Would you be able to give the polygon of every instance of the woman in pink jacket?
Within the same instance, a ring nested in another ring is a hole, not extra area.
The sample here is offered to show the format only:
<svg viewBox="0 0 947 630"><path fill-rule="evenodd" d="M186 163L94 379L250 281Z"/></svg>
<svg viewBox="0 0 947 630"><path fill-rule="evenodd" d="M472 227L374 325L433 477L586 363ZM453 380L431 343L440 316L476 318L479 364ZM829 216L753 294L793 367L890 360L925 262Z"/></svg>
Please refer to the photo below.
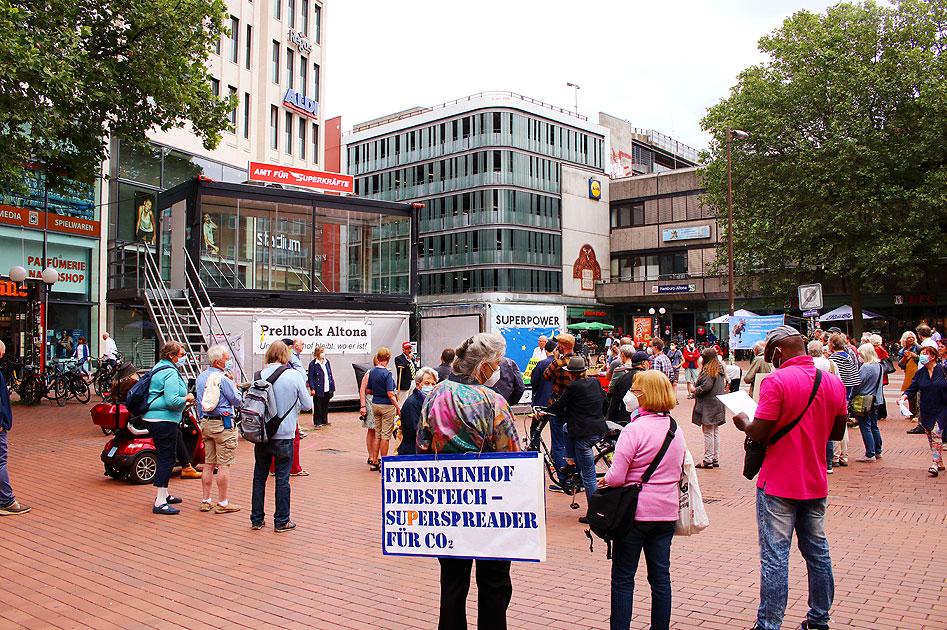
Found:
<svg viewBox="0 0 947 630"><path fill-rule="evenodd" d="M670 547L679 513L679 485L686 446L682 430L677 429L667 451L649 480L640 491L634 525L625 536L614 541L611 577L611 630L629 630L632 613L634 581L640 555L644 551L652 595L651 630L668 630L671 610ZM630 389L627 406L632 415L630 423L622 430L615 450L611 467L599 485L619 487L640 483L641 478L661 449L672 423L669 412L676 404L675 392L668 378L659 371L649 370L638 375Z"/></svg>

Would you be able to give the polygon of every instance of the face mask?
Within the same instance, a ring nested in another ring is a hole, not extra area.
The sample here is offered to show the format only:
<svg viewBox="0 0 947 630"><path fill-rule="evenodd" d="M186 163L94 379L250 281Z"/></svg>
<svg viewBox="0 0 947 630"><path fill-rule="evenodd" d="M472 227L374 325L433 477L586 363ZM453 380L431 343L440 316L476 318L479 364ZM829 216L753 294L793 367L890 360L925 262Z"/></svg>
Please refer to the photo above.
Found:
<svg viewBox="0 0 947 630"><path fill-rule="evenodd" d="M670 350L672 353L676 351L676 347L671 345Z"/></svg>
<svg viewBox="0 0 947 630"><path fill-rule="evenodd" d="M432 392L434 388L434 386L430 385L423 385L420 389L421 393L426 396Z"/></svg>
<svg viewBox="0 0 947 630"><path fill-rule="evenodd" d="M692 343L687 346L692 350L693 350L695 346L696 345Z"/></svg>
<svg viewBox="0 0 947 630"><path fill-rule="evenodd" d="M623 398L623 402L627 411L630 413L632 413L639 408L639 402L637 397L629 390Z"/></svg>
<svg viewBox="0 0 947 630"><path fill-rule="evenodd" d="M228 359L225 364L224 369L227 370L231 370L233 366L233 359Z"/></svg>
<svg viewBox="0 0 947 630"><path fill-rule="evenodd" d="M773 357L771 362L774 368L779 368L781 364L781 348L776 348L774 351ZM776 352L780 353L777 355ZM778 356L778 360L777 357Z"/></svg>
<svg viewBox="0 0 947 630"><path fill-rule="evenodd" d="M923 366L927 364L930 360L930 359L929 355L925 353L926 354L921 354L918 360L920 366Z"/></svg>
<svg viewBox="0 0 947 630"><path fill-rule="evenodd" d="M498 381L500 377L500 373L499 369L495 369L492 374L483 384L487 387L492 388Z"/></svg>

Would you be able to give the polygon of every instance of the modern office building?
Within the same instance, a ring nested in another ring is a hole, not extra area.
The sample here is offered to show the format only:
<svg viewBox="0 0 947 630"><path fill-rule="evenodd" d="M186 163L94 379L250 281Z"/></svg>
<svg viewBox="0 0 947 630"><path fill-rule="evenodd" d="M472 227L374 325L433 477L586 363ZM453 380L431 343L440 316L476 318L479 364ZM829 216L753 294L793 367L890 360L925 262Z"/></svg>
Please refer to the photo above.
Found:
<svg viewBox="0 0 947 630"><path fill-rule="evenodd" d="M605 158L609 150L606 130L575 113L513 93L481 93L432 107L419 107L356 125L343 139L347 172L355 177L355 194L379 200L424 202L420 215L419 287L418 302L421 321L422 354L426 361L462 336L489 328L486 319L489 305L514 304L527 313L529 306L565 305L573 318L605 317L603 307L595 298L594 282L602 277L601 261L608 260L608 182Z"/></svg>
<svg viewBox="0 0 947 630"><path fill-rule="evenodd" d="M102 167L110 179L102 191L103 244L99 262L105 270L127 265L128 244L142 243L156 248L160 239L162 217L157 213L156 194L200 175L217 182L241 183L247 181L248 161L252 161L323 170L325 80L326 4L325 0L227 0L229 37L225 33L208 62L215 94L235 94L238 104L231 113L231 128L216 149L207 150L188 127L148 133L153 144L144 151L113 140L110 159ZM143 309L126 301L112 305L101 311L101 328L111 331L123 353L130 354L143 338L150 339L147 315ZM101 304L107 300L109 287L103 281L96 298Z"/></svg>

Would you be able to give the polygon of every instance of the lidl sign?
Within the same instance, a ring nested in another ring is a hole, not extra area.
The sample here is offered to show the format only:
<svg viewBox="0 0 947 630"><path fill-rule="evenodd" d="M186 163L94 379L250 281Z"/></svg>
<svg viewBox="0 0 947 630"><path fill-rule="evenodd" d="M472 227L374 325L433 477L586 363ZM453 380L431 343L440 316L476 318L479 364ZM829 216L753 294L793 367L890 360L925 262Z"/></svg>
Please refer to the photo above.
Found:
<svg viewBox="0 0 947 630"><path fill-rule="evenodd" d="M290 87L286 92L284 96L284 105L304 115L312 118L318 120L318 102L310 98L304 96Z"/></svg>
<svg viewBox="0 0 947 630"><path fill-rule="evenodd" d="M589 178L589 195L590 199L599 200L601 199L602 190L601 185L601 181L595 178Z"/></svg>

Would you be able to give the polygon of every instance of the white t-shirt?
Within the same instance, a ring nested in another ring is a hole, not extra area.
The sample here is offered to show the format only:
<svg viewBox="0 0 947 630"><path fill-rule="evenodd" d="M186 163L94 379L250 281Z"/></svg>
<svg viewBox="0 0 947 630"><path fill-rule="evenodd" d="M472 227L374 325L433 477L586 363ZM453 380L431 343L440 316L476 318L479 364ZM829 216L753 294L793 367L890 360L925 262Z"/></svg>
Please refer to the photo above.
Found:
<svg viewBox="0 0 947 630"><path fill-rule="evenodd" d="M546 358L546 354L544 349L537 347L533 350L531 359L542 360Z"/></svg>
<svg viewBox="0 0 947 630"><path fill-rule="evenodd" d="M836 374L836 372L833 368L835 363L824 357L813 357L814 364L816 368L826 372Z"/></svg>

